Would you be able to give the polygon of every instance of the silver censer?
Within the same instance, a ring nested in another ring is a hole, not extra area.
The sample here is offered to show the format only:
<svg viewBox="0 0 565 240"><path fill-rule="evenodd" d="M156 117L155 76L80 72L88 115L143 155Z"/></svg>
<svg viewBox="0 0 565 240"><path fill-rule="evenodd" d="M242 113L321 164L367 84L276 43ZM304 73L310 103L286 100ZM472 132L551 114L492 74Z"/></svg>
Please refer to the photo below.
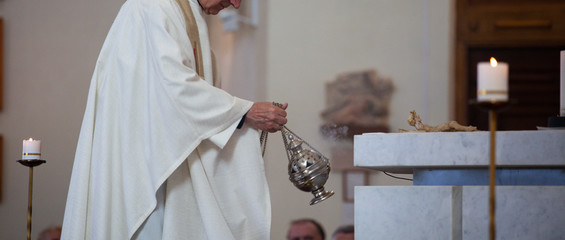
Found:
<svg viewBox="0 0 565 240"><path fill-rule="evenodd" d="M310 206L316 204L334 195L333 191L327 191L323 188L329 176L330 168L330 164L328 159L291 131L284 125L281 131L283 140L289 161L288 168L289 179L297 188L303 191L310 192L315 196L310 202Z"/></svg>

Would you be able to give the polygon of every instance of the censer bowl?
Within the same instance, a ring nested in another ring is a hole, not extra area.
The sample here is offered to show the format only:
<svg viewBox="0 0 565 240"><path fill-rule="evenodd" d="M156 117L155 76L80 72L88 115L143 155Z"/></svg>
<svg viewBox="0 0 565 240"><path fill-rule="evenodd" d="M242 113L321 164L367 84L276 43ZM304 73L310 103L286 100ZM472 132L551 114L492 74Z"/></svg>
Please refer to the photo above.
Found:
<svg viewBox="0 0 565 240"><path fill-rule="evenodd" d="M310 205L316 204L334 195L334 191L327 191L323 188L329 176L330 168L330 163L328 159L285 126L284 125L280 132L281 132L288 159L289 160L288 167L289 180L293 183L294 186L303 191L312 193L315 197L310 201Z"/></svg>
<svg viewBox="0 0 565 240"><path fill-rule="evenodd" d="M332 191L328 192L324 190L324 185L329 177L330 167L327 160L320 154L313 150L303 149L295 156L299 157L289 162L289 180L299 189L306 192L311 192L314 194L314 198L310 201L310 205L313 205L322 201L334 195Z"/></svg>

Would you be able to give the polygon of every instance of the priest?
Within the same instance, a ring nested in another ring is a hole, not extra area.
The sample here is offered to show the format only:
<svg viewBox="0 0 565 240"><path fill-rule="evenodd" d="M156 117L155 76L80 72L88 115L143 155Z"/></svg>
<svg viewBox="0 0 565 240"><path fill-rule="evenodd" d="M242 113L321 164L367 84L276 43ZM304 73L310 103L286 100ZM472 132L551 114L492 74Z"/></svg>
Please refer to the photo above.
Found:
<svg viewBox="0 0 565 240"><path fill-rule="evenodd" d="M127 0L120 10L110 30L100 53L91 82L87 103L76 152L64 218L62 239L213 239L269 239L271 217L270 200L259 140L259 131L277 132L286 122L286 103L281 109L267 102L252 102L235 97L214 86L216 76L203 14L216 14L223 9L231 6L238 8L241 0Z"/></svg>

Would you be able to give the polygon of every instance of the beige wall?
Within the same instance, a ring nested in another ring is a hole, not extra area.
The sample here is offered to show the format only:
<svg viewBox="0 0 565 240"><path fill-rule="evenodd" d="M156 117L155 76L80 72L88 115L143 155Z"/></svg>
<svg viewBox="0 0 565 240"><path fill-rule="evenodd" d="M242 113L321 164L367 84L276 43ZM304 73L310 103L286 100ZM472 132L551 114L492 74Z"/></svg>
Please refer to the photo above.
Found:
<svg viewBox="0 0 565 240"><path fill-rule="evenodd" d="M236 34L226 34L219 31L221 24L215 17L210 19L214 45L221 62L234 64L224 70L225 88L235 95L253 100L289 102L289 127L321 151L327 153L331 143L320 136L318 130L320 123L319 113L324 107L324 84L341 72L374 68L382 75L393 79L396 86L391 107L391 128L409 127L405 124L407 113L413 109L420 112L426 122L438 123L452 117L449 91L452 85L451 69L452 49L452 14L453 0L360 0L352 1L332 0L288 1L261 1L262 14L259 27L255 29L246 28ZM0 134L4 136L2 187L3 198L0 204L0 234L2 239L21 239L25 238L28 170L14 161L20 157L22 139L32 137L42 139L42 155L49 163L36 169L34 186L33 239L47 225L61 224L76 142L82 118L91 73L106 33L123 1L109 0L85 1L55 0L0 0L0 15L5 22L4 81L4 110L0 112ZM300 191L291 185L286 174L287 161L279 134L271 134L266 159L273 209L272 239L283 239L290 220L299 217L311 217L321 220L329 234L346 219L346 212L351 212L351 206L341 204L341 174L333 172L326 187L337 192L336 196L316 206L307 206L312 195ZM371 184L407 184L372 172Z"/></svg>
<svg viewBox="0 0 565 240"><path fill-rule="evenodd" d="M4 137L4 145L2 183L3 198L0 204L0 239L25 239L26 233L27 195L28 169L15 161L21 158L22 139L32 137L42 139L42 156L48 163L36 168L34 172L33 225L33 240L44 227L62 223L64 207L78 133L82 119L90 79L99 50L113 20L123 1L109 0L85 1L55 0L25 0L21 1L1 0L0 5L0 16L4 18L5 42L4 51L4 108L0 113L0 132Z"/></svg>
<svg viewBox="0 0 565 240"><path fill-rule="evenodd" d="M381 75L392 78L396 88L391 104L390 119L391 131L409 127L406 122L409 110L416 110L426 123L439 123L451 117L448 92L452 85L450 61L452 57L452 0L358 0L354 1L332 0L289 0L285 1L269 1L268 19L267 78L268 99L289 103L289 127L323 152L328 153L331 143L321 136L318 129L321 124L320 113L325 107L325 83L334 80L338 73L373 68ZM337 173L332 174L327 187L338 192L336 197L313 207L305 206L311 196L294 189L289 185L285 171L285 158L280 137L273 137L268 156L269 173L274 208L273 215L273 239L283 239L289 220L299 217L313 217L320 220L329 234L348 219L346 215L352 206L341 204L341 176ZM371 184L408 184L404 181L392 179L381 174L371 173Z"/></svg>

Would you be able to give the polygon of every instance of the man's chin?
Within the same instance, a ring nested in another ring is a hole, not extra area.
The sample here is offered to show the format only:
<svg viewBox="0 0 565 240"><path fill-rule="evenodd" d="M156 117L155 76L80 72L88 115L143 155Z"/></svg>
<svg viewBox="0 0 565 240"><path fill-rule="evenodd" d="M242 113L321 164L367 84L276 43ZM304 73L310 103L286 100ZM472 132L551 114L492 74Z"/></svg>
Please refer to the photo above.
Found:
<svg viewBox="0 0 565 240"><path fill-rule="evenodd" d="M215 10L208 10L204 12L208 15L217 15L219 11Z"/></svg>
<svg viewBox="0 0 565 240"><path fill-rule="evenodd" d="M205 12L206 14L211 15L216 15L224 8L218 9L215 8L211 9L207 9Z"/></svg>

